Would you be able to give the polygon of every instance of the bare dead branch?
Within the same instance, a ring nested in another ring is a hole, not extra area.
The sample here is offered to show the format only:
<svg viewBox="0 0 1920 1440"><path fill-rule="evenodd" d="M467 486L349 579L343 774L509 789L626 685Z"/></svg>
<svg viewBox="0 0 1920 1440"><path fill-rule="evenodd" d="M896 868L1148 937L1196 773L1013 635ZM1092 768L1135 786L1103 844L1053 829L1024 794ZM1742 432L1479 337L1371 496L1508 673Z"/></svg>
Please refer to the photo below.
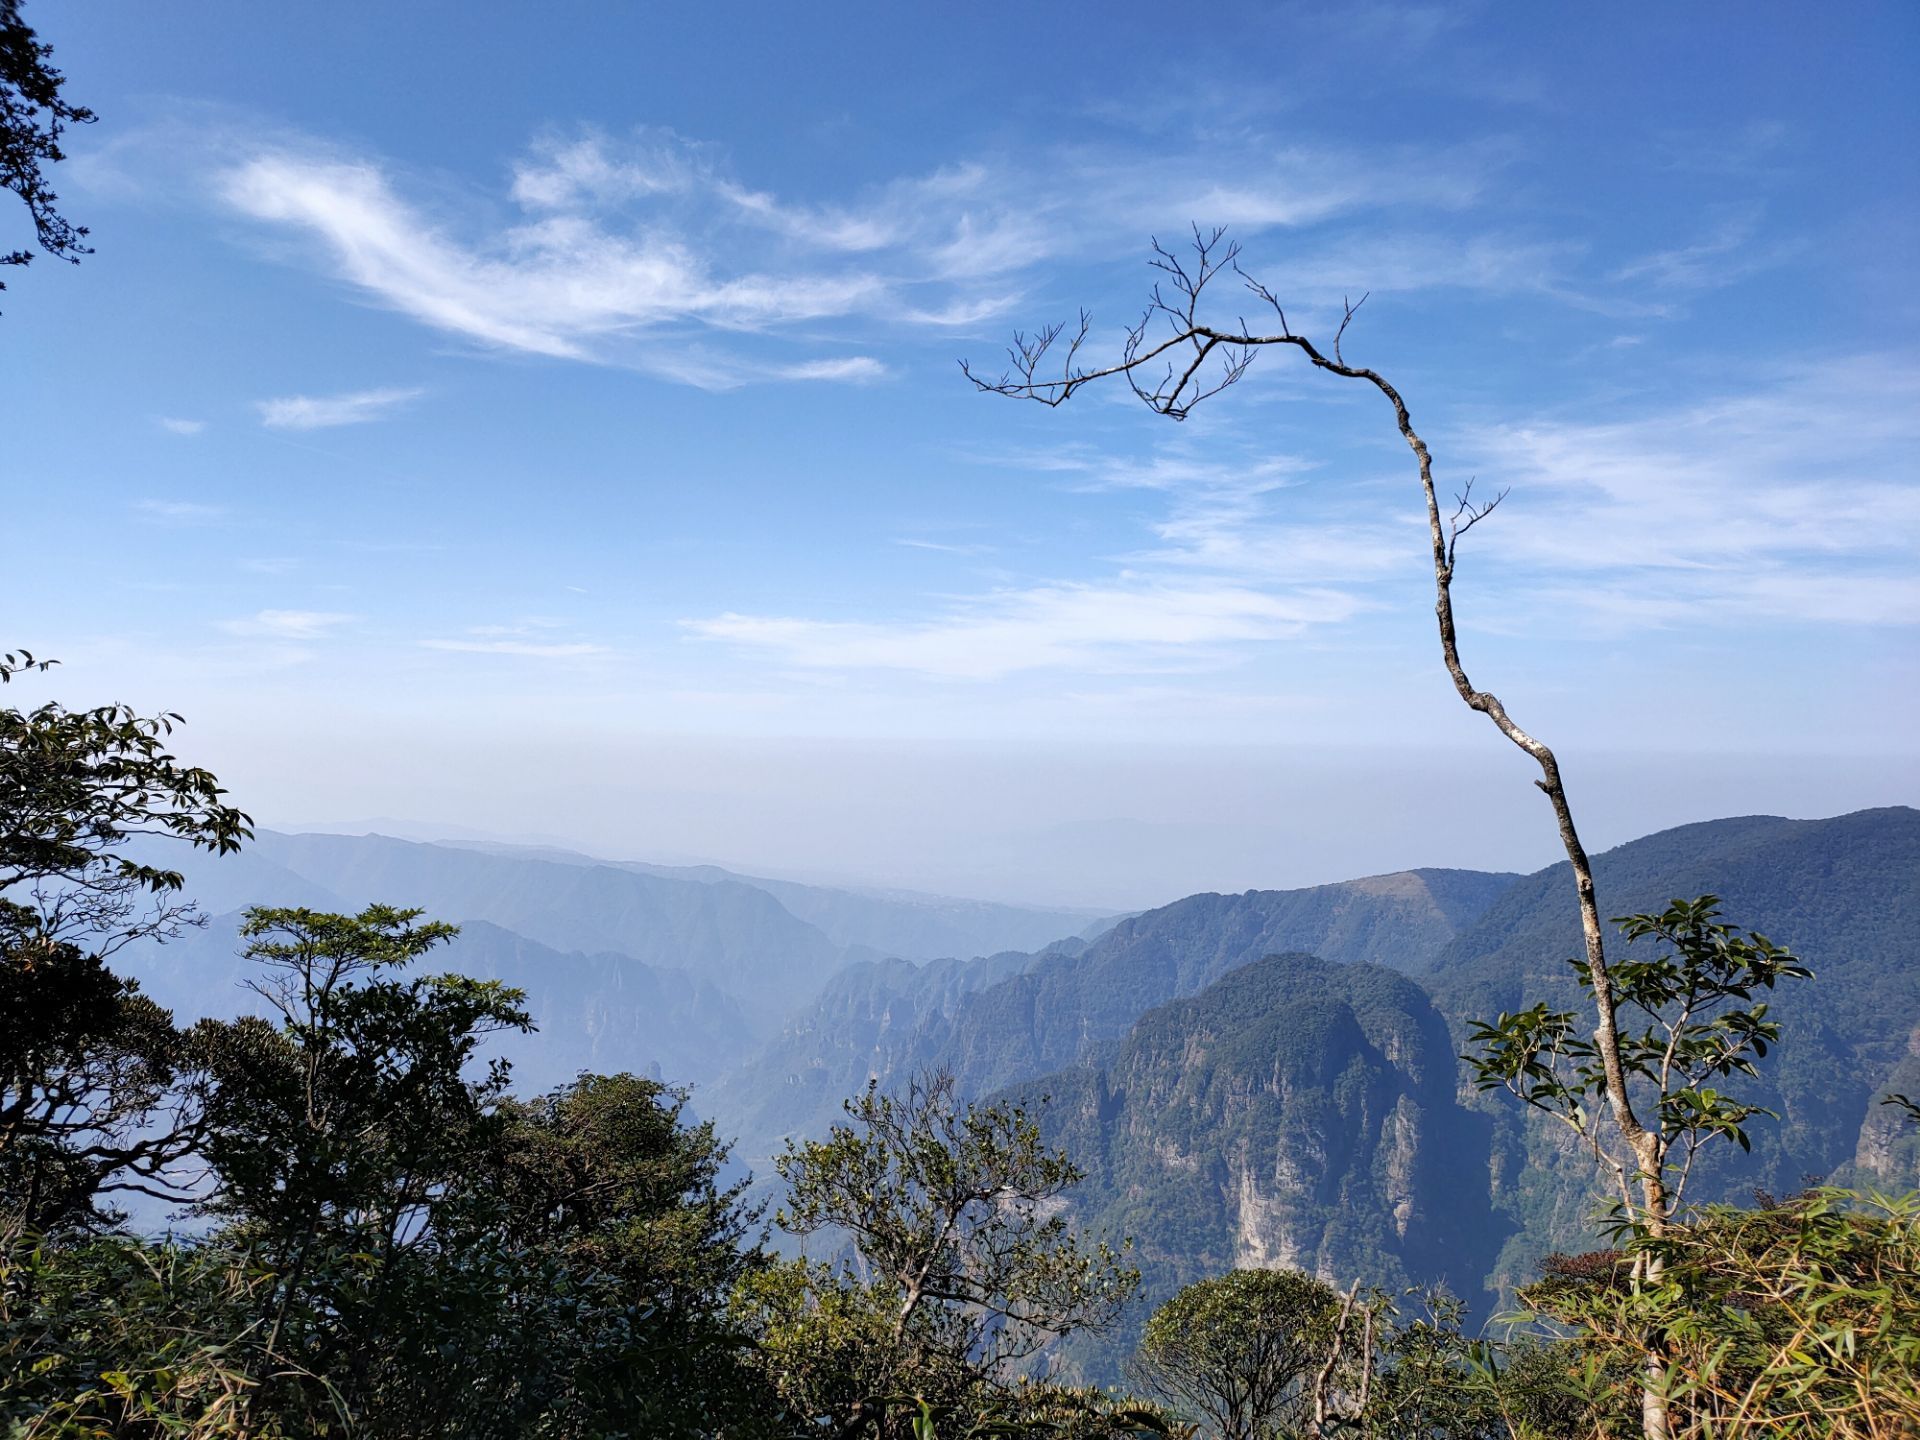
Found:
<svg viewBox="0 0 1920 1440"><path fill-rule="evenodd" d="M1449 522L1445 558L1446 567L1450 577L1455 567L1455 557L1458 541L1476 525L1489 516L1510 493L1510 487L1501 491L1490 501L1476 505L1472 500L1472 489L1476 479L1470 477L1463 489L1456 497L1456 508Z"/></svg>
<svg viewBox="0 0 1920 1440"><path fill-rule="evenodd" d="M1343 339L1368 297L1346 302L1329 353L1292 330L1273 291L1243 271L1232 245L1220 250L1224 232L1194 230L1191 262L1155 243L1152 264L1182 298L1176 304L1156 290L1141 323L1130 332L1117 363L1088 369L1068 368L1060 380L1037 380L1030 370L1018 381L985 382L962 368L980 389L1057 406L1084 385L1112 376L1124 377L1144 403L1169 419L1184 420L1196 404L1238 381L1261 349L1283 345L1297 350L1316 369L1371 385L1392 407L1397 428L1414 455L1426 515L1435 586L1435 615L1443 661L1460 699L1533 760L1541 773L1535 783L1549 802L1574 880L1596 1017L1595 1046L1601 1060L1611 1118L1633 1161L1648 1229L1660 1234L1672 1205L1661 1174L1658 1136L1641 1124L1629 1092L1617 1033L1616 996L1607 962L1590 861L1580 839L1555 752L1513 719L1497 695L1473 685L1460 654L1451 586L1457 541L1506 497L1475 507L1464 491L1452 520L1443 517L1437 496L1431 454L1398 390L1376 370L1344 361ZM1218 328L1201 318L1201 298L1209 281L1229 266L1274 313L1281 327L1274 333ZM1148 344L1147 331L1155 315L1167 315L1174 333ZM1223 357L1220 371L1202 373L1215 354ZM1141 378L1142 371L1161 375L1151 384ZM1082 312L1081 335L1086 333L1089 318Z"/></svg>

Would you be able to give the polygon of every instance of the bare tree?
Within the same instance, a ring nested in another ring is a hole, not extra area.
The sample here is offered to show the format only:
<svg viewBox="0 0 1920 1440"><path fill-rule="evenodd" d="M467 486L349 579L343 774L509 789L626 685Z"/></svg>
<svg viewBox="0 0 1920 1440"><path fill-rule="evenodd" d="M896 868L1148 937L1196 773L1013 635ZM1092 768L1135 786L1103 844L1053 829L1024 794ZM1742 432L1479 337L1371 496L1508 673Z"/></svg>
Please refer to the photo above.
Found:
<svg viewBox="0 0 1920 1440"><path fill-rule="evenodd" d="M1435 613L1443 662L1461 700L1534 761L1572 872L1584 942L1584 964L1594 1008L1593 1052L1610 1119L1627 1154L1619 1172L1638 1192L1632 1218L1655 1236L1664 1230L1673 1210L1658 1135L1647 1127L1636 1110L1616 1023L1617 990L1608 962L1591 865L1579 836L1558 761L1551 748L1515 721L1497 695L1472 683L1460 656L1452 592L1459 541L1498 506L1505 492L1479 502L1465 485L1447 512L1435 486L1432 457L1400 392L1375 369L1345 361L1342 342L1365 300L1343 303L1341 318L1327 348L1294 331L1276 294L1241 269L1238 249L1221 230L1195 230L1187 255L1153 242L1152 266L1161 273L1139 323L1129 330L1116 362L1091 367L1081 360L1091 332L1091 316L1083 309L1072 329L1059 324L1013 337L1007 368L995 376L961 361L962 372L982 391L1059 406L1087 385L1111 378L1123 379L1145 405L1168 419L1184 420L1199 403L1239 382L1262 349L1290 346L1318 370L1371 386L1390 405L1399 432L1412 452L1425 510L1435 587ZM1238 317L1231 326L1213 323L1202 314L1209 287L1230 274L1264 313L1270 311L1277 329L1257 329ZM1664 1440L1669 1432L1658 1354L1650 1351L1642 1427L1650 1440Z"/></svg>

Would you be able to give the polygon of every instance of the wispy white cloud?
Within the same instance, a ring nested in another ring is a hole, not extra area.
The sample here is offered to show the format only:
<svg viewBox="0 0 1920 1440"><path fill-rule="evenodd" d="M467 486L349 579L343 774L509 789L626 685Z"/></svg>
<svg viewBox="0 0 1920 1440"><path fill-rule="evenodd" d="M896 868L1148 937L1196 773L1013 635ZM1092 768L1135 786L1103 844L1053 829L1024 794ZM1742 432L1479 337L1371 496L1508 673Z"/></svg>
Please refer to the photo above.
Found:
<svg viewBox="0 0 1920 1440"><path fill-rule="evenodd" d="M1309 626L1346 619L1359 607L1352 597L1330 589L1305 589L1282 595L1230 584L1159 585L1123 577L1117 583L1101 585L1048 585L1005 591L961 602L936 618L894 623L833 621L733 613L682 622L690 636L765 651L778 663L802 669L902 671L955 680L993 680L1023 672L1058 669L1118 673L1188 670L1227 662L1236 646L1300 635Z"/></svg>
<svg viewBox="0 0 1920 1440"><path fill-rule="evenodd" d="M262 424L268 428L306 430L361 424L379 420L422 395L424 391L418 388L384 388L324 396L294 395L257 402Z"/></svg>
<svg viewBox="0 0 1920 1440"><path fill-rule="evenodd" d="M608 646L586 642L544 642L515 639L428 639L418 642L422 648L450 652L506 655L547 659L579 658L607 653Z"/></svg>
<svg viewBox="0 0 1920 1440"><path fill-rule="evenodd" d="M292 227L319 239L339 274L378 300L432 326L493 346L559 357L588 358L594 341L683 320L743 328L846 313L877 287L877 280L861 274L744 274L718 278L692 243L657 231L618 233L584 213L571 210L539 215L472 245L456 238L397 193L385 173L375 165L276 153L257 157L226 173L222 194L231 206L256 219Z"/></svg>
<svg viewBox="0 0 1920 1440"><path fill-rule="evenodd" d="M1518 574L1594 577L1591 584L1553 585L1560 599L1624 619L1713 621L1755 617L1869 624L1919 622L1920 478L1910 458L1920 447L1919 366L1905 356L1843 358L1774 376L1746 391L1606 422L1538 421L1479 429L1466 438L1467 454L1483 479L1514 487L1511 501L1472 543L1490 560Z"/></svg>
<svg viewBox="0 0 1920 1440"><path fill-rule="evenodd" d="M327 638L337 629L356 620L357 616L344 613L301 610L263 609L248 617L221 622L220 628L234 636L297 641L307 641Z"/></svg>
<svg viewBox="0 0 1920 1440"><path fill-rule="evenodd" d="M1125 556L1127 564L1153 571L1207 572L1252 585L1365 582L1403 568L1420 543L1393 517L1366 517L1363 502L1345 493L1343 482L1320 462L1293 456L1243 456L1223 444L1219 455L1208 458L1177 442L1143 456L1108 457L1070 452L1028 458L1027 467L1075 476L1075 488L1090 490L1140 489L1166 494L1168 512L1145 523L1158 543Z"/></svg>
<svg viewBox="0 0 1920 1440"><path fill-rule="evenodd" d="M133 508L138 515L149 521L169 525L182 526L210 524L224 519L227 514L225 507L197 502L151 499L135 502Z"/></svg>
<svg viewBox="0 0 1920 1440"><path fill-rule="evenodd" d="M1524 629L1541 615L1580 617L1608 628L1752 623L1755 619L1874 625L1920 622L1920 481L1907 458L1920 447L1920 416L1908 402L1920 373L1908 359L1871 356L1758 379L1750 389L1685 407L1653 406L1607 422L1537 421L1467 430L1442 451L1443 469L1514 489L1509 503L1469 543L1466 562L1476 585L1472 617ZM1425 535L1417 513L1382 505L1373 477L1290 456L1246 457L1216 436L1212 454L1178 439L1143 457L1112 458L1076 449L994 461L1052 475L1076 491L1140 490L1165 497L1165 513L1141 520L1153 543L1124 555L1113 579L1087 584L1041 583L950 599L932 616L846 620L784 614L730 613L682 622L690 637L745 648L795 671L889 671L985 683L1040 670L1122 675L1229 666L1255 648L1355 620L1410 582L1424 587ZM964 550L910 537L896 543Z"/></svg>
<svg viewBox="0 0 1920 1440"><path fill-rule="evenodd" d="M545 617L528 617L511 624L484 624L467 627L462 636L455 638L428 638L418 642L421 648L445 652L504 655L543 659L563 659L580 658L608 653L609 647L598 643L544 638L566 629L567 621Z"/></svg>
<svg viewBox="0 0 1920 1440"><path fill-rule="evenodd" d="M1506 158L1500 146L1390 147L1365 154L1250 135L1143 156L1133 149L1059 148L1013 158L974 158L871 187L844 204L799 203L737 180L718 148L652 128L617 139L591 130L542 139L513 167L508 198L521 212L508 223L479 226L428 210L383 163L284 142L227 165L217 181L221 200L246 217L314 240L328 269L378 303L488 347L573 359L629 364L703 385L770 379L872 380L880 363L866 356L744 361L695 356L681 364L657 342L699 331L738 337L806 322L867 320L943 329L976 325L1007 310L1024 288L1009 278L1063 254L1139 246L1145 234L1181 232L1195 218L1252 231L1309 226L1378 207L1455 209L1471 204ZM1497 255L1479 262L1483 274L1504 263Z"/></svg>
<svg viewBox="0 0 1920 1440"><path fill-rule="evenodd" d="M1723 220L1703 236L1688 243L1640 256L1615 271L1611 279L1622 283L1644 282L1667 290L1709 290L1735 284L1788 258L1793 252L1793 244L1762 237L1759 211L1748 210Z"/></svg>
<svg viewBox="0 0 1920 1440"><path fill-rule="evenodd" d="M177 436L188 437L196 436L205 430L206 426L204 421L196 419L156 416L156 424L162 429Z"/></svg>
<svg viewBox="0 0 1920 1440"><path fill-rule="evenodd" d="M772 372L776 378L803 381L831 381L870 382L886 378L888 371L882 363L872 357L856 356L834 359L818 359L775 367Z"/></svg>
<svg viewBox="0 0 1920 1440"><path fill-rule="evenodd" d="M979 543L959 543L941 542L915 537L898 537L892 542L899 546L962 556L975 556L993 553L997 547Z"/></svg>

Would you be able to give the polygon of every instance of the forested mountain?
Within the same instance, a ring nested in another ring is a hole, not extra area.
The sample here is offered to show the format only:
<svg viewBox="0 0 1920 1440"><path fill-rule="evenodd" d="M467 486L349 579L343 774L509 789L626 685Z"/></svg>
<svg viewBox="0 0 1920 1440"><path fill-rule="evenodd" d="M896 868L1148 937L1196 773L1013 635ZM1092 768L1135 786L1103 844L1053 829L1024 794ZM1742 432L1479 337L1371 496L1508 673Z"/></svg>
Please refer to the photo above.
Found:
<svg viewBox="0 0 1920 1440"><path fill-rule="evenodd" d="M1474 1295L1499 1243L1498 1224L1482 1184L1492 1124L1456 1099L1454 1051L1446 1025L1418 983L1370 962L1334 965L1307 954L1273 955L1232 971L1197 994L1156 1008L1140 1018L1106 1065L1063 1071L1016 1088L1008 1097L1042 1104L1043 1131L1090 1173L1073 1198L1077 1219L1104 1236L1133 1236L1144 1279L1142 1314L1189 1282L1236 1267L1288 1267L1346 1283L1353 1276L1390 1289L1441 1278ZM1133 1348L1130 1327L1084 1357L1102 1375Z"/></svg>
<svg viewBox="0 0 1920 1440"><path fill-rule="evenodd" d="M541 1034L504 1042L527 1086L547 1086L581 1068L629 1069L697 1085L696 1106L739 1140L735 1158L763 1176L786 1137L822 1134L862 1085L945 1067L969 1096L1045 1081L1071 1140L1090 1145L1098 1181L1085 1206L1135 1234L1168 1283L1228 1259L1309 1264L1339 1279L1446 1279L1469 1294L1519 1278L1540 1252L1586 1241L1595 1191L1589 1162L1503 1097L1470 1096L1450 1066L1472 1020L1542 999L1578 1008L1566 960L1579 943L1564 865L1524 877L1429 869L1301 890L1198 895L1122 921L1090 942L1069 937L1041 950L915 963L842 945L766 890L719 872L693 877L556 856L358 837L266 835L236 857L190 864L189 892L214 912L258 901L351 910L376 899L414 904L467 926L443 964L526 988ZM1727 918L1794 948L1817 973L1774 997L1785 1035L1753 1091L1783 1118L1756 1123L1751 1157L1727 1149L1698 1175L1701 1196L1793 1190L1810 1174L1896 1187L1920 1181L1920 1145L1874 1102L1888 1089L1920 1090L1920 812L1891 808L1811 822L1754 816L1695 824L1637 840L1595 858L1606 914L1656 909L1677 895L1720 894ZM157 998L190 1013L232 1013L240 969L231 915L159 952L127 957ZM1442 1216L1452 1233L1444 1253L1421 1238ZM1427 1166L1437 1136L1450 1159L1444 1172Z"/></svg>
<svg viewBox="0 0 1920 1440"><path fill-rule="evenodd" d="M1298 890L1197 895L1121 921L1089 943L1062 942L1033 957L997 956L985 966L872 967L840 976L766 1050L711 1097L715 1112L742 1136L744 1155L766 1156L782 1137L832 1121L840 1098L874 1075L888 1082L918 1070L949 1069L967 1094L980 1094L1076 1063L1121 1039L1143 1010L1199 989L1235 968L1275 952L1306 951L1336 963L1374 963L1405 970L1420 970L1515 877L1459 870L1420 870Z"/></svg>
<svg viewBox="0 0 1920 1440"><path fill-rule="evenodd" d="M1342 1283L1447 1283L1483 1307L1548 1250L1589 1245L1597 1190L1591 1160L1508 1098L1472 1095L1456 1062L1468 1021L1543 998L1579 1007L1566 959L1579 945L1565 866L1522 878L1431 870L1300 891L1196 896L1121 922L1098 940L966 964L866 964L841 972L779 1038L702 1098L742 1140L742 1158L762 1172L784 1135L822 1133L869 1075L890 1084L926 1068L951 1068L965 1093L1050 1093L1048 1132L1093 1172L1075 1210L1107 1233L1134 1235L1151 1294L1232 1264L1298 1264ZM1874 1101L1889 1088L1919 1091L1920 955L1920 813L1897 808L1808 822L1757 816L1709 822L1645 837L1595 858L1606 914L1659 909L1676 896L1719 893L1727 919L1795 948L1817 973L1774 997L1786 1033L1753 1090L1783 1118L1756 1122L1751 1158L1726 1147L1696 1178L1700 1197L1740 1197L1756 1184L1784 1194L1813 1174L1899 1187L1920 1181L1915 1144Z"/></svg>
<svg viewBox="0 0 1920 1440"><path fill-rule="evenodd" d="M1420 870L1297 890L1196 895L1121 922L1082 951L1042 955L1020 975L964 999L932 1061L953 1071L970 1090L984 1092L1072 1063L1119 1039L1146 1008L1196 991L1238 966L1272 953L1303 951L1335 963L1372 963L1403 970L1423 969L1467 921L1478 915L1514 878L1508 875L1452 870Z"/></svg>

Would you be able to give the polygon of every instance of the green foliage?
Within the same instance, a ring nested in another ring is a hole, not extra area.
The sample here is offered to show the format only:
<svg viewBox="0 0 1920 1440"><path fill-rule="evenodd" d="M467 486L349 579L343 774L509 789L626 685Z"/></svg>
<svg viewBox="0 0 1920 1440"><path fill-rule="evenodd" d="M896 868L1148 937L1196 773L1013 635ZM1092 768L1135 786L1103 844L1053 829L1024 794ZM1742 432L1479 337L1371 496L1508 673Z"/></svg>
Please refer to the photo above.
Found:
<svg viewBox="0 0 1920 1440"><path fill-rule="evenodd" d="M1025 1365L1062 1336L1110 1327L1139 1279L1107 1245L1083 1243L1060 1214L1062 1196L1082 1175L1066 1157L1043 1147L1037 1122L1021 1106L959 1104L949 1075L914 1080L901 1095L883 1094L875 1084L846 1106L849 1120L823 1140L793 1144L777 1163L790 1195L779 1222L794 1234L843 1236L852 1262L839 1268L804 1264L783 1267L743 1293L745 1317L762 1343L771 1378L791 1407L859 1433L904 1434L889 1397L913 1395L933 1406L962 1406L978 1418L1009 1402Z"/></svg>
<svg viewBox="0 0 1920 1440"><path fill-rule="evenodd" d="M491 1142L494 1106L505 1090L505 1069L496 1062L479 1083L464 1074L482 1036L494 1030L529 1026L515 991L458 976L388 977L457 932L447 924L414 925L420 912L375 905L354 918L294 909L249 911L247 954L271 972L252 985L281 1021L203 1022L192 1034L203 1071L207 1125L206 1153L219 1179L219 1194L204 1208L244 1226L275 1262L285 1261L323 1234L376 1226L389 1247L420 1222L452 1173Z"/></svg>
<svg viewBox="0 0 1920 1440"><path fill-rule="evenodd" d="M754 1250L756 1215L740 1205L741 1186L720 1183L727 1152L709 1125L688 1123L685 1095L646 1078L587 1076L539 1100L502 1106L503 1130L492 1156L464 1178L438 1238L436 1265L476 1274L476 1257L492 1256L500 1279L485 1326L450 1347L465 1364L485 1356L474 1384L477 1410L463 1433L673 1437L707 1435L725 1423L744 1427L773 1411L725 1313L730 1293L763 1265ZM433 1375L441 1357L425 1354L415 1373Z"/></svg>
<svg viewBox="0 0 1920 1440"><path fill-rule="evenodd" d="M1664 912L1616 919L1630 943L1651 938L1667 948L1650 959L1616 958L1609 967L1611 998L1621 1016L1638 1011L1639 1021L1621 1025L1618 1055L1653 1143L1654 1178L1671 1203L1678 1203L1700 1145L1718 1137L1750 1150L1747 1121L1773 1112L1721 1092L1712 1082L1758 1075L1756 1063L1779 1037L1780 1027L1757 996L1783 979L1811 977L1792 953L1757 934L1719 922L1718 896L1707 895L1691 901L1674 900ZM1524 1011L1473 1024L1470 1037L1477 1051L1465 1057L1480 1089L1505 1088L1530 1105L1565 1121L1604 1158L1607 1154L1597 1121L1606 1106L1607 1076L1600 1044L1580 1034L1574 1012L1553 1010L1543 1001ZM1612 1156L1626 1205L1635 1203L1624 1181L1641 1170L1637 1158ZM1582 961L1568 962L1589 991L1594 979Z"/></svg>
<svg viewBox="0 0 1920 1440"><path fill-rule="evenodd" d="M244 1409L259 1367L254 1354L256 1301L267 1276L215 1252L112 1235L54 1246L16 1233L0 1238L0 1432L20 1440L110 1435L130 1440L282 1434L277 1424L247 1425Z"/></svg>
<svg viewBox="0 0 1920 1440"><path fill-rule="evenodd" d="M120 852L132 836L168 836L220 854L236 849L250 833L248 817L228 805L211 773L182 764L167 748L177 715L142 717L119 705L75 712L48 702L30 710L0 706L0 1010L9 1020L0 1030L0 1218L43 1230L107 1225L116 1219L112 1196L125 1190L170 1195L169 1173L196 1143L192 1109L160 1114L182 1057L169 1015L108 969L108 958L133 940L171 936L197 917L176 899L180 875L129 859ZM52 664L20 651L0 658L0 681L45 670Z"/></svg>
<svg viewBox="0 0 1920 1440"><path fill-rule="evenodd" d="M1154 1313L1146 1324L1129 1375L1148 1392L1204 1422L1207 1434L1223 1440L1263 1440L1297 1431L1310 1409L1308 1389L1328 1350L1341 1298L1325 1283L1294 1271L1237 1270L1186 1287Z"/></svg>
<svg viewBox="0 0 1920 1440"><path fill-rule="evenodd" d="M885 1282L864 1282L841 1267L798 1258L752 1269L737 1287L732 1305L741 1325L754 1338L758 1363L783 1410L797 1417L839 1417L849 1426L880 1413L899 1385L911 1384L925 1394L967 1397L971 1388L966 1376L949 1372L929 1373L935 1356L919 1356L919 1372L902 1382L893 1334L898 1306L895 1289Z"/></svg>
<svg viewBox="0 0 1920 1440"><path fill-rule="evenodd" d="M1361 1397L1353 1394L1332 1433L1396 1440L1622 1440L1638 1431L1638 1415L1625 1403L1632 1367L1579 1352L1552 1340L1523 1335L1500 1341L1469 1334L1460 1301L1443 1290L1414 1290L1398 1304L1379 1294L1371 1299L1373 1347L1366 1361L1371 1370Z"/></svg>
<svg viewBox="0 0 1920 1440"><path fill-rule="evenodd" d="M415 1256L431 1251L458 1178L490 1153L503 1129L497 1109L507 1078L497 1062L479 1082L464 1074L481 1037L493 1029L527 1026L516 995L495 984L451 976L395 978L394 973L456 933L448 924L415 925L419 912L374 905L357 917L265 908L248 912L248 954L269 972L253 986L280 1021L202 1022L192 1033L205 1114L205 1153L217 1186L201 1209L225 1222L218 1240L273 1272L259 1311L264 1350L287 1369L250 1398L250 1409L296 1417L309 1428L340 1403L356 1414L379 1389L389 1340L403 1332L398 1317L421 1301Z"/></svg>
<svg viewBox="0 0 1920 1440"><path fill-rule="evenodd" d="M1151 1407L1084 1388L1026 1382L1008 1398L982 1411L953 1406L938 1406L919 1397L898 1407L909 1423L911 1440L1154 1440L1192 1440L1193 1428L1175 1423Z"/></svg>
<svg viewBox="0 0 1920 1440"><path fill-rule="evenodd" d="M89 230L67 221L57 208L57 196L50 188L44 169L65 158L60 141L67 126L94 122L94 112L63 98L64 75L49 63L52 51L20 17L18 0L0 0L0 185L14 193L26 206L42 252L75 263L91 250L84 242ZM0 266L24 266L32 260L34 251L18 249L0 253Z"/></svg>
<svg viewBox="0 0 1920 1440"><path fill-rule="evenodd" d="M1744 1436L1853 1440L1920 1433L1920 1194L1891 1199L1834 1189L1819 1189L1753 1209L1712 1205L1658 1237L1627 1232L1623 1250L1551 1263L1546 1278L1522 1293L1536 1312L1574 1330L1568 1345L1623 1370L1656 1338L1677 1440L1744 1440Z"/></svg>

